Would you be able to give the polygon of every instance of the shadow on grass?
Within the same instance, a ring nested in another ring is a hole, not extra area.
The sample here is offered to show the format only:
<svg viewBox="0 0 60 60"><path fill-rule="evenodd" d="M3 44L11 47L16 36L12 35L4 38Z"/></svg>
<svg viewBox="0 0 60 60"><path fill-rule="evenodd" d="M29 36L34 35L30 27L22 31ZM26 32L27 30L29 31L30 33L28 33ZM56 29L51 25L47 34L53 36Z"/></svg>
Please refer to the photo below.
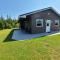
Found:
<svg viewBox="0 0 60 60"><path fill-rule="evenodd" d="M15 30L12 30L5 40L2 42L6 42L17 41L13 39L11 39L14 31Z"/></svg>

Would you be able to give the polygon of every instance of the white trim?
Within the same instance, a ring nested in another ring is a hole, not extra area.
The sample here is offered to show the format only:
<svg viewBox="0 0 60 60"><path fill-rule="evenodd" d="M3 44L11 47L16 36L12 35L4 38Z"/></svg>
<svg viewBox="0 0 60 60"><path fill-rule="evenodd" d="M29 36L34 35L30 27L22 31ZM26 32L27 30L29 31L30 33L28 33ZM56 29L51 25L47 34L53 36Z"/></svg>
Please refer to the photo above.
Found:
<svg viewBox="0 0 60 60"><path fill-rule="evenodd" d="M43 19L36 19L36 27L43 27ZM37 26L37 22L40 21L42 22L42 26Z"/></svg>
<svg viewBox="0 0 60 60"><path fill-rule="evenodd" d="M57 21L58 25L54 25L56 26L59 26L59 21L60 20L55 20L55 24Z"/></svg>
<svg viewBox="0 0 60 60"><path fill-rule="evenodd" d="M50 32L51 30L51 20L46 20L46 28L46 32ZM48 27L47 25L48 23L49 25Z"/></svg>
<svg viewBox="0 0 60 60"><path fill-rule="evenodd" d="M22 15L24 16L20 16L20 18L26 18L26 15Z"/></svg>

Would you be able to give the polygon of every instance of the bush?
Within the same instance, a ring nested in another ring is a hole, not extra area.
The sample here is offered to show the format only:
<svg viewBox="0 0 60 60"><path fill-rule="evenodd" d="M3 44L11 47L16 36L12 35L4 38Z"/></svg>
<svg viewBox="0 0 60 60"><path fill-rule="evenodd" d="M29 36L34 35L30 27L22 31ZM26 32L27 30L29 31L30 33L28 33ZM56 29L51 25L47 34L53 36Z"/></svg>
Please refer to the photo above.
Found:
<svg viewBox="0 0 60 60"><path fill-rule="evenodd" d="M14 19L16 20L10 18L4 19L5 18L0 18L0 29L8 29L15 28L19 28L19 25L18 20Z"/></svg>

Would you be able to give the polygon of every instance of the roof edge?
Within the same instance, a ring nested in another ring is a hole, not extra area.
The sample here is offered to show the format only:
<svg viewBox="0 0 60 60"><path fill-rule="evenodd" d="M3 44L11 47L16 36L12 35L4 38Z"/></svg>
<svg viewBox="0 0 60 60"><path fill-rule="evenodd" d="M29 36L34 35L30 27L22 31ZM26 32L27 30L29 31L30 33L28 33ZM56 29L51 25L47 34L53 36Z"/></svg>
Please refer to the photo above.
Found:
<svg viewBox="0 0 60 60"><path fill-rule="evenodd" d="M23 16L30 15L35 13L44 11L50 9L51 9L57 14L60 16L60 14L55 10L53 9L55 8L49 7L47 8L46 8L34 11L27 13L26 13L18 16Z"/></svg>

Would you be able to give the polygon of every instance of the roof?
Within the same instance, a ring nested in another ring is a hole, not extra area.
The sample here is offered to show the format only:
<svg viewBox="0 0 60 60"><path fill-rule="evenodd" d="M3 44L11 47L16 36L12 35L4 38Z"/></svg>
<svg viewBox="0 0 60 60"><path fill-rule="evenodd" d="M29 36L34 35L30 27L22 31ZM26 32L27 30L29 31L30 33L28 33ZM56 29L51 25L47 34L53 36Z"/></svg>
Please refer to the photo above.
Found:
<svg viewBox="0 0 60 60"><path fill-rule="evenodd" d="M49 8L46 8L34 11L27 13L20 15L20 17L23 16L25 16L37 13L38 12L40 12L51 9L52 10L57 14L58 14L59 17L60 15L56 10L55 10L51 7L47 7Z"/></svg>

